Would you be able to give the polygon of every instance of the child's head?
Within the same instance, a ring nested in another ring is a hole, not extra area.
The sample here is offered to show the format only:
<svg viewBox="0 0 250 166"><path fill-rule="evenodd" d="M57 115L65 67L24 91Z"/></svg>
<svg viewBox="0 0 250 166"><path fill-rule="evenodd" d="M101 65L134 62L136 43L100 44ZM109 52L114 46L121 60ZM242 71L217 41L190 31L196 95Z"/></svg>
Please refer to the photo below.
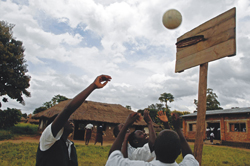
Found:
<svg viewBox="0 0 250 166"><path fill-rule="evenodd" d="M166 129L166 130L161 131L155 141L154 147L155 149L156 159L164 163L171 163L175 162L176 158L180 155L181 151L181 148L180 139L178 135L175 131L169 130Z"/></svg>
<svg viewBox="0 0 250 166"><path fill-rule="evenodd" d="M128 140L131 146L135 148L144 146L144 144L148 143L148 137L146 133L144 131L140 130L136 130L134 131L129 135Z"/></svg>

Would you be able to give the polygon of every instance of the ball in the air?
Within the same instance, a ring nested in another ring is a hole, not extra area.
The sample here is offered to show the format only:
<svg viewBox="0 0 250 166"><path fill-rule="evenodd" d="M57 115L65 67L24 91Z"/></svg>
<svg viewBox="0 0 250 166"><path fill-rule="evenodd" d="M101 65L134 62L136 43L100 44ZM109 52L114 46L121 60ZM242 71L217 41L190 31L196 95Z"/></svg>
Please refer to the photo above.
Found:
<svg viewBox="0 0 250 166"><path fill-rule="evenodd" d="M182 20L182 16L180 12L178 10L174 9L169 9L171 10L166 11L164 14L162 19L163 23L164 26L169 29L174 29L176 28L181 24Z"/></svg>

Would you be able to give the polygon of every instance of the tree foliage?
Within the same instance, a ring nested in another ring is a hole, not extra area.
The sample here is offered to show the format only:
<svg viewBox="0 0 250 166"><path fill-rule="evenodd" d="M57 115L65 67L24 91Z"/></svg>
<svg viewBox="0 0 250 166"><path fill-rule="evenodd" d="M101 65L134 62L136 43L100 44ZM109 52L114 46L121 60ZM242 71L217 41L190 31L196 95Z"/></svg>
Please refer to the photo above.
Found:
<svg viewBox="0 0 250 166"><path fill-rule="evenodd" d="M23 113L22 116L22 117L26 119L28 117L27 113Z"/></svg>
<svg viewBox="0 0 250 166"><path fill-rule="evenodd" d="M27 64L25 64L24 53L24 48L22 45L23 43L13 38L13 34L12 30L14 26L13 24L10 24L4 21L0 21L0 96L6 95L10 97L11 99L15 99L19 102L23 104L24 104L23 94L28 97L30 97L30 93L26 89L30 86L29 82L31 77L25 74L28 72L27 68ZM7 98L3 98L2 101L7 102Z"/></svg>
<svg viewBox="0 0 250 166"><path fill-rule="evenodd" d="M154 123L159 124L157 123L161 123L161 122L157 116L158 110L156 109L151 108L147 108L148 112L149 110L149 115ZM142 117L144 113L144 109L141 109L136 112L141 113Z"/></svg>
<svg viewBox="0 0 250 166"><path fill-rule="evenodd" d="M224 108L220 107L220 102L217 100L218 96L217 97L216 93L213 92L213 89L209 88L208 87L206 94L206 110L213 110L222 109ZM198 109L198 100L194 99L194 103Z"/></svg>
<svg viewBox="0 0 250 166"><path fill-rule="evenodd" d="M131 106L127 105L126 104L126 108L129 110L131 110Z"/></svg>
<svg viewBox="0 0 250 166"><path fill-rule="evenodd" d="M8 128L13 126L19 122L20 122L22 115L21 111L19 109L11 108L13 109L7 108L7 110L0 110L0 128Z"/></svg>
<svg viewBox="0 0 250 166"><path fill-rule="evenodd" d="M159 118L157 116L159 111L162 111L167 114L165 115L168 117L169 123L169 125L172 129L173 127L171 117L171 113L175 113L179 114L179 116L187 114L190 114L190 112L186 111L180 112L182 111L176 111L178 110L171 111L169 105L168 107L167 102L173 102L174 100L174 96L170 93L164 93L160 95L162 96L158 99L162 102L166 102L165 103L166 108L161 102L159 105L159 103L149 105L147 109L149 110L149 114L153 122L159 125L161 125L163 124ZM142 114L143 116L144 110L145 109L141 109L137 111L137 112Z"/></svg>
<svg viewBox="0 0 250 166"><path fill-rule="evenodd" d="M170 93L165 93L161 94L161 96L159 98L160 102L164 102L167 109L168 108L170 107L166 104L169 104L166 102L170 102L170 103L174 101L174 98L172 94Z"/></svg>
<svg viewBox="0 0 250 166"><path fill-rule="evenodd" d="M42 106L37 108L33 111L33 114L35 114L43 111L47 109L47 107Z"/></svg>
<svg viewBox="0 0 250 166"><path fill-rule="evenodd" d="M43 111L47 109L51 108L51 107L56 105L62 101L68 100L68 98L59 94L55 96L51 99L51 101L46 102L40 107L36 108L33 112L33 114L35 114Z"/></svg>

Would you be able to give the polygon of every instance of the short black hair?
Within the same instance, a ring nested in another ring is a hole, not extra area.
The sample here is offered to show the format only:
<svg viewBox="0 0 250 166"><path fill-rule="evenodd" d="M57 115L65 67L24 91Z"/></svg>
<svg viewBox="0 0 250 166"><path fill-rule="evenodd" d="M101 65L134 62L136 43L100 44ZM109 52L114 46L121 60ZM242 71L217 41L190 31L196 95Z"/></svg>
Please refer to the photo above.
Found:
<svg viewBox="0 0 250 166"><path fill-rule="evenodd" d="M119 124L115 126L113 130L113 134L116 138L117 137L120 131L119 130L119 126L118 128L119 125Z"/></svg>
<svg viewBox="0 0 250 166"><path fill-rule="evenodd" d="M162 162L167 163L171 163L175 162L176 158L180 155L181 151L181 146L180 139L178 135L175 131L170 130L166 129L168 130L163 130L158 136L155 141L154 147L156 156L156 159L161 161Z"/></svg>
<svg viewBox="0 0 250 166"><path fill-rule="evenodd" d="M128 141L131 146L135 148L137 148L137 146L134 141L136 139L135 132L136 130L132 132L132 134L131 132L128 138Z"/></svg>

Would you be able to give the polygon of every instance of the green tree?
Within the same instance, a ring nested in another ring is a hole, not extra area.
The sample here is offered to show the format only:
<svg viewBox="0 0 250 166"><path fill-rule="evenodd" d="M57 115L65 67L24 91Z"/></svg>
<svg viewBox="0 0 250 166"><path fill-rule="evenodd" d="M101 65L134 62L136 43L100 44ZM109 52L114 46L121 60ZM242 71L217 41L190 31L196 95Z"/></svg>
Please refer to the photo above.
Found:
<svg viewBox="0 0 250 166"><path fill-rule="evenodd" d="M222 109L224 108L220 107L220 102L217 100L218 96L217 97L216 93L213 92L213 89L209 88L208 87L206 94L206 110L215 110ZM198 100L194 99L194 104L195 104L197 108L195 109L198 109Z"/></svg>
<svg viewBox="0 0 250 166"><path fill-rule="evenodd" d="M160 102L164 102L167 110L169 107L167 104L169 104L166 102L170 102L170 103L174 101L174 98L172 94L170 93L165 93L161 94L161 96L159 98Z"/></svg>
<svg viewBox="0 0 250 166"><path fill-rule="evenodd" d="M150 108L147 108L148 112L149 110L149 115L154 123L159 123L160 121L158 117L157 116L158 110ZM136 112L141 113L142 117L144 113L144 108L143 110L141 109Z"/></svg>
<svg viewBox="0 0 250 166"><path fill-rule="evenodd" d="M22 117L24 117L26 119L28 115L26 114L28 113L24 113L23 115L22 113Z"/></svg>
<svg viewBox="0 0 250 166"><path fill-rule="evenodd" d="M6 95L10 97L11 99L15 99L19 102L23 104L24 104L23 94L28 97L30 97L30 93L26 89L30 86L29 82L31 77L25 74L28 72L27 68L27 64L25 64L24 53L24 47L22 46L22 42L14 39L13 36L13 32L12 30L15 26L4 21L0 21L0 96ZM7 102L6 98L3 98L2 101Z"/></svg>
<svg viewBox="0 0 250 166"><path fill-rule="evenodd" d="M7 110L0 110L0 128L4 128L5 129L13 126L19 122L20 122L22 115L21 111L19 109L11 108L13 109L7 108Z"/></svg>
<svg viewBox="0 0 250 166"><path fill-rule="evenodd" d="M45 107L47 108L45 109L51 108L53 105L51 101L47 102L46 102L42 105Z"/></svg>
<svg viewBox="0 0 250 166"><path fill-rule="evenodd" d="M158 111L163 110L164 110L163 104L159 103L161 104L156 103L156 106Z"/></svg>
<svg viewBox="0 0 250 166"><path fill-rule="evenodd" d="M131 110L131 106L127 105L126 108L129 110Z"/></svg>
<svg viewBox="0 0 250 166"><path fill-rule="evenodd" d="M59 94L55 96L54 96L51 101L52 105L53 106L61 102L62 101L68 100L68 98Z"/></svg>
<svg viewBox="0 0 250 166"><path fill-rule="evenodd" d="M149 114L153 122L158 124L160 125L162 124L161 120L157 117L158 113L158 111L162 111L161 110L165 112L166 112L167 117L170 117L170 110L163 107L163 104L159 103L155 103L157 104L153 104L149 105L147 109L149 110ZM144 110L138 110L137 112L141 113L143 115Z"/></svg>
<svg viewBox="0 0 250 166"><path fill-rule="evenodd" d="M35 114L43 111L52 107L56 105L62 101L68 100L68 98L59 94L55 96L51 99L51 101L46 102L40 107L36 108L33 112L33 114Z"/></svg>
<svg viewBox="0 0 250 166"><path fill-rule="evenodd" d="M157 108L156 105L152 104L148 106L148 109L156 109Z"/></svg>
<svg viewBox="0 0 250 166"><path fill-rule="evenodd" d="M180 116L188 114L190 114L190 112L188 111L181 111L173 110L175 111L171 111L171 113L176 113Z"/></svg>
<svg viewBox="0 0 250 166"><path fill-rule="evenodd" d="M47 107L42 106L37 108L33 111L33 114L36 114L43 111L47 109Z"/></svg>

